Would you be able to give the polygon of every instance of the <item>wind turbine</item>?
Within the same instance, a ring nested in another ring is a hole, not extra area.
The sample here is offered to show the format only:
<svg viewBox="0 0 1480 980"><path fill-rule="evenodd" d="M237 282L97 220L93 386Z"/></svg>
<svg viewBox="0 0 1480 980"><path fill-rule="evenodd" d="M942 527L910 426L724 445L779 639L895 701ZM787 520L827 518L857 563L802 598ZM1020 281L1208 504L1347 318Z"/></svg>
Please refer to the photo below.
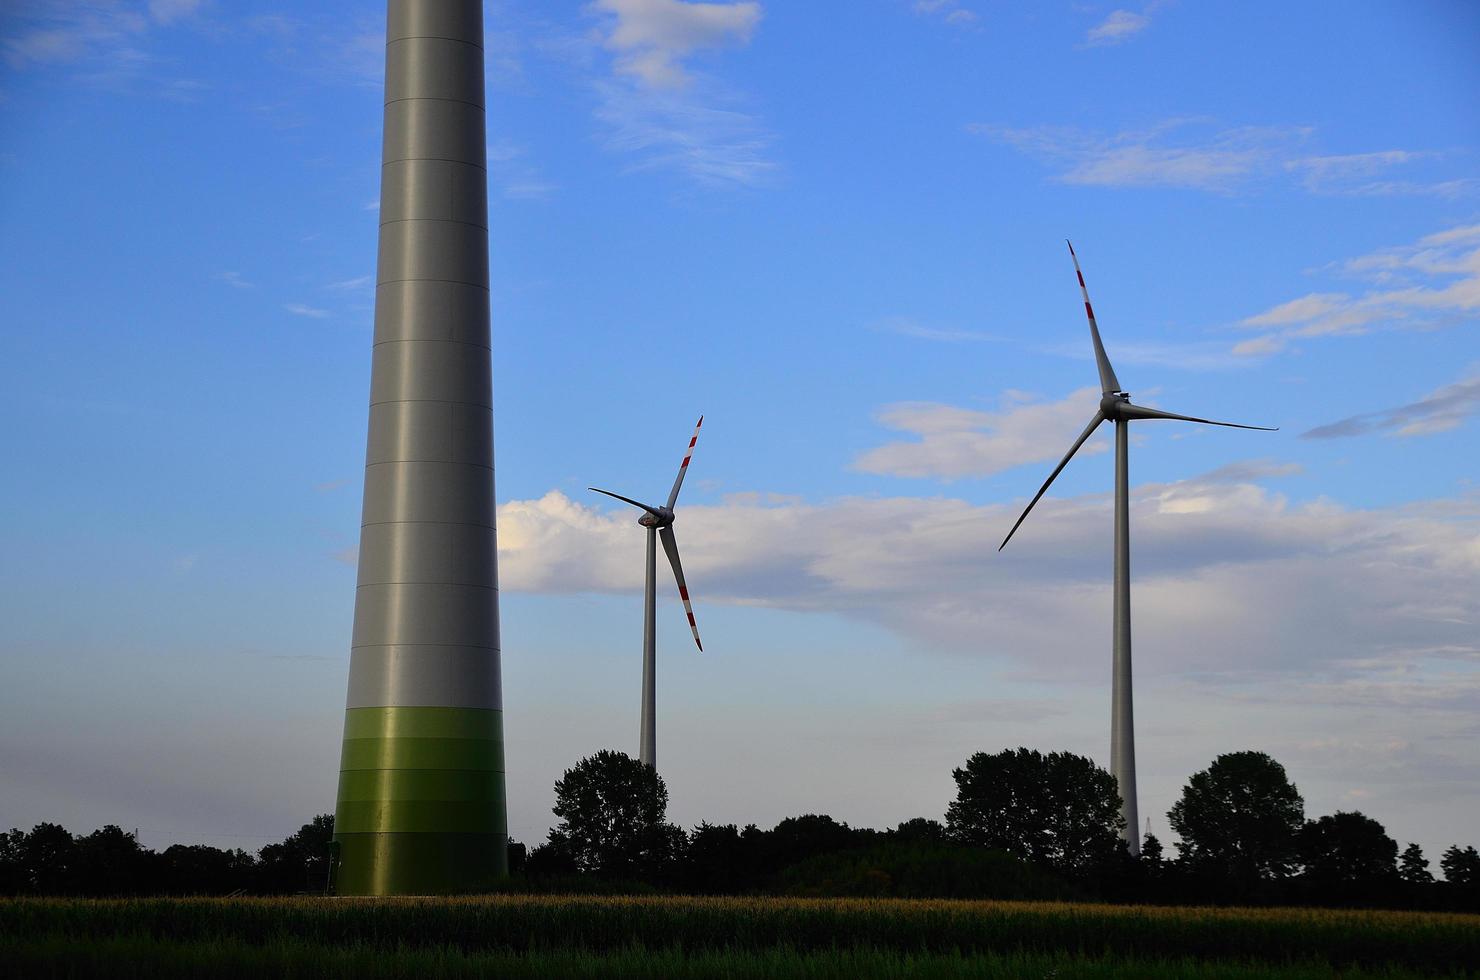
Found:
<svg viewBox="0 0 1480 980"><path fill-rule="evenodd" d="M637 522L647 529L643 656L643 677L640 746L640 761L655 768L655 686L656 542L660 538L673 572L695 642L701 652L702 648L682 568L675 536L672 527L675 517L674 508L702 426L701 415L665 505L652 506L608 490L592 487L588 489L628 503L645 511Z"/></svg>
<svg viewBox="0 0 1480 980"><path fill-rule="evenodd" d="M1131 404L1128 393L1122 389L1104 349L1077 257L1070 242L1068 246L1082 293L1102 388L1100 403L1092 419L1031 500L998 549L1002 550L1065 466L1103 421L1114 421L1116 441L1115 474L1113 648L1111 767L1122 801L1122 816L1125 821L1122 834L1132 855L1139 855L1138 820L1133 724L1130 601L1128 486L1128 423L1133 420L1176 420L1262 431L1277 431L1271 428L1216 421L1166 412Z"/></svg>

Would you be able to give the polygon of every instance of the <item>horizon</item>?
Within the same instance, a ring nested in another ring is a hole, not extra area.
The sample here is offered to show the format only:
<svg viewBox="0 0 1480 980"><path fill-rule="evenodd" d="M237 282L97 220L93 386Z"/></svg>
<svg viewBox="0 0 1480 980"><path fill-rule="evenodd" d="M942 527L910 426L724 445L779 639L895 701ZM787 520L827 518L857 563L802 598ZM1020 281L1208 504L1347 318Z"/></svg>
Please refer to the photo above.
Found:
<svg viewBox="0 0 1480 980"><path fill-rule="evenodd" d="M510 836L534 847L552 824L553 784L563 771L603 747L637 756L643 538L631 508L585 487L660 499L699 415L705 416L676 523L704 653L694 651L677 594L659 567L657 741L675 823L759 824L812 812L876 829L943 814L968 756L1020 746L1086 755L1109 770L1111 457L1103 430L1086 444L1001 555L996 546L1093 410L1097 372L1065 238L1073 240L1110 360L1137 404L1282 431L1139 425L1132 430L1131 505L1138 776L1142 817L1172 846L1165 816L1189 776L1228 751L1263 750L1285 766L1312 816L1359 809L1434 859L1480 824L1480 728L1480 493L1467 466L1480 448L1480 121L1473 113L1480 11L1462 3L1364 4L1340 18L1267 4L1230 11L1159 1L1008 10L969 0L888 0L836 9L627 0L547 6L515 0L486 3L494 406ZM135 827L147 847L200 842L254 850L333 808L349 655L366 423L377 217L384 4L365 1L245 15L208 0L15 5L0 13L0 291L6 297L12 463L0 485L9 539L0 568L0 826Z"/></svg>

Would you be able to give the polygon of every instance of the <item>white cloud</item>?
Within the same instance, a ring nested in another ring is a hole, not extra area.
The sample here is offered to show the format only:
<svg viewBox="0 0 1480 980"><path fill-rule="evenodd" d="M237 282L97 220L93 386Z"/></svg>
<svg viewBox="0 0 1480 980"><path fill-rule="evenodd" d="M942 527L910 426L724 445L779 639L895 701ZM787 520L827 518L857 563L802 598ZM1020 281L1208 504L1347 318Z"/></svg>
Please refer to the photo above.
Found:
<svg viewBox="0 0 1480 980"><path fill-rule="evenodd" d="M1242 320L1243 326L1259 329L1276 328L1234 346L1234 354L1261 355L1283 350L1296 339L1365 333L1378 329L1426 329L1452 322L1473 321L1480 313L1480 225L1463 225L1430 235L1411 245L1387 249L1336 264L1337 273L1367 280L1377 286L1359 295L1334 292L1309 293Z"/></svg>
<svg viewBox="0 0 1480 980"><path fill-rule="evenodd" d="M368 288L374 286L374 277L369 274L329 283L327 289L339 291L354 291Z"/></svg>
<svg viewBox="0 0 1480 980"><path fill-rule="evenodd" d="M235 271L224 271L216 274L215 278L239 289L247 289L254 288L255 284L245 280L239 272Z"/></svg>
<svg viewBox="0 0 1480 980"><path fill-rule="evenodd" d="M616 71L621 74L634 76L647 86L658 88L682 88L692 80L680 62L696 50L747 42L761 18L761 5L756 2L683 2L679 0L595 0L591 8L615 15L615 21L604 41L606 47L617 52Z"/></svg>
<svg viewBox="0 0 1480 980"><path fill-rule="evenodd" d="M1047 403L1024 402L1021 397L1009 397L1001 412L976 411L931 403L906 403L888 406L877 417L885 427L919 436L915 441L889 443L865 452L854 462L854 468L867 472L909 477L937 477L948 479L986 475L1028 463L1058 460L1089 420L1098 403L1099 391L1087 388L1075 392L1062 401ZM1087 454L1105 450L1103 440L1093 440L1081 451Z"/></svg>
<svg viewBox="0 0 1480 980"><path fill-rule="evenodd" d="M759 2L687 3L676 0L596 0L587 9L610 16L601 43L614 54L611 78L599 80L597 117L606 130L606 147L638 158L630 170L673 170L709 187L761 186L771 180L779 169L769 155L774 138L745 106L743 97L708 75L693 71L684 62L699 50L747 44L762 16ZM525 181L531 188L542 181Z"/></svg>
<svg viewBox="0 0 1480 980"><path fill-rule="evenodd" d="M284 305L284 309L288 312L295 315L311 318L326 318L331 315L329 311L323 309L311 307L305 304L299 303L289 303Z"/></svg>
<svg viewBox="0 0 1480 980"><path fill-rule="evenodd" d="M1086 42L1091 45L1110 45L1122 43L1150 26L1150 16L1122 9L1117 9L1108 15L1106 19L1087 33Z"/></svg>

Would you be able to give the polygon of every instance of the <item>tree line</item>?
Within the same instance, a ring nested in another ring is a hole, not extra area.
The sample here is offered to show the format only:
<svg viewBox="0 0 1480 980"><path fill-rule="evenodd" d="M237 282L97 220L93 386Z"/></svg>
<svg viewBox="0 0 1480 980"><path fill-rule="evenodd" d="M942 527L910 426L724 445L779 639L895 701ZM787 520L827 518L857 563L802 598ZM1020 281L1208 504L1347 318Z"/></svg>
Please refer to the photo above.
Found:
<svg viewBox="0 0 1480 980"><path fill-rule="evenodd" d="M1263 752L1225 753L1190 778L1167 816L1176 838L1174 857L1149 833L1133 858L1121 839L1120 801L1113 776L1083 756L1021 748L973 755L953 773L958 791L941 819L918 817L887 831L857 828L818 813L784 819L771 829L704 822L689 832L667 821L668 791L657 771L618 751L599 751L568 769L555 784L557 824L545 842L532 848L510 841L511 879L489 884L490 890L591 891L1107 900L1123 902L1317 905L1480 910L1480 855L1473 846L1452 845L1440 857L1438 881L1418 844L1400 847L1379 822L1355 810L1307 819L1303 799L1281 765ZM176 845L156 854L113 825L77 838L52 823L0 836L0 892L8 894L274 894L321 891L327 886L332 817L322 814L286 840L253 854L198 845Z"/></svg>

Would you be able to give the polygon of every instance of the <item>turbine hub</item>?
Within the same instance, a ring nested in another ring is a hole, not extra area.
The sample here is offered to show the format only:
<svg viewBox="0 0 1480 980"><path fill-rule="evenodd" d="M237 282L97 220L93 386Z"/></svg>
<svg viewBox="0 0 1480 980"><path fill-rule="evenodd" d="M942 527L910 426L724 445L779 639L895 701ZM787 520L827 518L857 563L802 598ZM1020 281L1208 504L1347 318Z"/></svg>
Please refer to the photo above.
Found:
<svg viewBox="0 0 1480 980"><path fill-rule="evenodd" d="M1100 411L1107 419L1114 420L1120 418L1121 406L1130 403L1129 395L1125 392L1107 392L1102 397L1100 404Z"/></svg>
<svg viewBox="0 0 1480 980"><path fill-rule="evenodd" d="M675 519L673 511L665 507L659 507L657 515L645 512L637 519L640 525L649 528L659 528L671 526Z"/></svg>

